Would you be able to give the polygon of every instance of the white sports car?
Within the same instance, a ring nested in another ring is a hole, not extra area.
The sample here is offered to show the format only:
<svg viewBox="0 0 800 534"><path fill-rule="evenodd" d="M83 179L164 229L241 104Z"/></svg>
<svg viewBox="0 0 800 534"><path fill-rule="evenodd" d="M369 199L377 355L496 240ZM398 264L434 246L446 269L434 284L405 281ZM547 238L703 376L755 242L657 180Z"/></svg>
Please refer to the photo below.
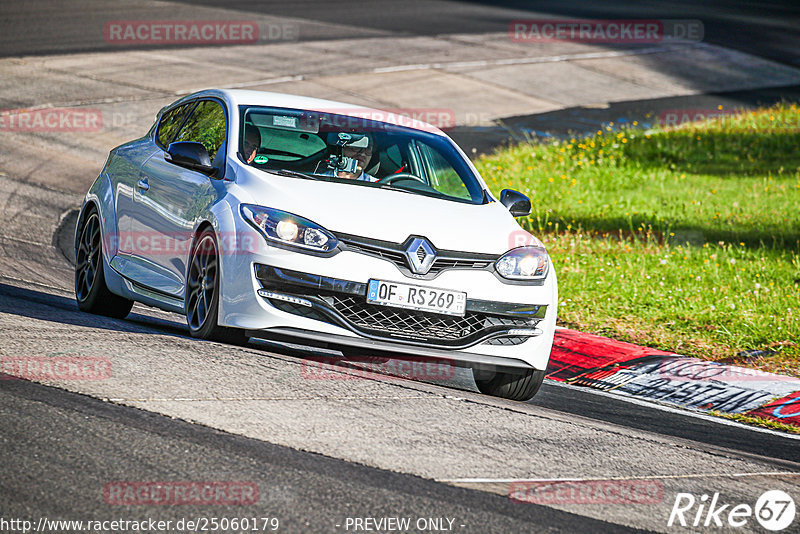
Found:
<svg viewBox="0 0 800 534"><path fill-rule="evenodd" d="M255 91L209 90L189 95L162 109L148 134L114 149L83 201L75 236L76 263L75 292L80 310L116 317L126 317L135 301L185 315L191 336L242 343L251 337L337 348L346 354L442 359L472 368L478 388L484 393L519 400L531 399L541 386L552 346L557 310L557 280L544 246L516 223L514 217L530 214L530 199L515 191L505 189L497 201L467 157L449 137L433 126L384 111L317 99Z"/></svg>

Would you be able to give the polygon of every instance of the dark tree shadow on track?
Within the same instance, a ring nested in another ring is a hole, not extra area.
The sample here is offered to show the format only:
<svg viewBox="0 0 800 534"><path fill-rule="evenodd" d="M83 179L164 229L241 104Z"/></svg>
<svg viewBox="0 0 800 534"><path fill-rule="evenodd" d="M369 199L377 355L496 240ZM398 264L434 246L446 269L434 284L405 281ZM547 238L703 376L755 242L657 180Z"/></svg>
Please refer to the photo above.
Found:
<svg viewBox="0 0 800 534"><path fill-rule="evenodd" d="M188 337L188 329L185 324L132 312L125 320L121 320L80 312L74 299L46 292L0 283L0 313L12 314L38 320L54 322L88 328L98 328L120 332L141 333L157 333Z"/></svg>

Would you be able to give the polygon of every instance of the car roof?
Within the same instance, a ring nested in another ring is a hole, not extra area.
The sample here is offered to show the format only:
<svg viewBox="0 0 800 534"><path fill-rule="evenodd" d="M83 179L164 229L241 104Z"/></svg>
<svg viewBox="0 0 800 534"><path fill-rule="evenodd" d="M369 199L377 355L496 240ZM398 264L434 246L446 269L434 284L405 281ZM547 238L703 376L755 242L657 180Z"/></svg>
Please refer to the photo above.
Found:
<svg viewBox="0 0 800 534"><path fill-rule="evenodd" d="M210 89L188 95L184 99L208 96L216 96L229 102L232 107L244 106L263 106L306 110L350 116L407 127L441 135L445 135L438 127L408 116L414 110L384 110L335 101L303 96L280 93L237 89Z"/></svg>

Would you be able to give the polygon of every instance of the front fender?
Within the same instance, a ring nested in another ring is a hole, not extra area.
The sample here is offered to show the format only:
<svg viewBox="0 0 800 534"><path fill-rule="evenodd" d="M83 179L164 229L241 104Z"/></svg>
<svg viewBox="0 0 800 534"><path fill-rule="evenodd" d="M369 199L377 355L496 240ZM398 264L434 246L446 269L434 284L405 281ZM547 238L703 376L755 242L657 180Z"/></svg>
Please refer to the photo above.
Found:
<svg viewBox="0 0 800 534"><path fill-rule="evenodd" d="M81 207L76 226L74 238L74 244L76 252L81 229L85 220L88 210L92 207L96 208L100 218L103 241L103 254L107 264L118 253L118 244L116 239L108 239L109 236L119 235L113 190L110 178L106 173L102 173L96 179L85 196Z"/></svg>

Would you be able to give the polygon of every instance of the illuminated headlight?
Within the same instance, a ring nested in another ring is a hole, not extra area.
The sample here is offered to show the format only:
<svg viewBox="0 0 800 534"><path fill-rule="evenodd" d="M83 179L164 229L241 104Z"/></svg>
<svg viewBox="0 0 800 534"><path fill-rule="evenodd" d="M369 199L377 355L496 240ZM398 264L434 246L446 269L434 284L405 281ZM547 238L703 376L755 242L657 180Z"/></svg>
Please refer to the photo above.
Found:
<svg viewBox="0 0 800 534"><path fill-rule="evenodd" d="M329 252L337 246L338 242L335 236L320 226L306 219L289 213L274 209L255 205L241 204L241 212L244 219L258 230L268 241L277 242L298 247L305 249L323 252Z"/></svg>
<svg viewBox="0 0 800 534"><path fill-rule="evenodd" d="M297 225L292 221L287 219L285 220L280 220L275 227L276 233L279 238L284 241L294 241L298 235L299 229Z"/></svg>
<svg viewBox="0 0 800 534"><path fill-rule="evenodd" d="M503 277L512 280L540 280L545 278L547 274L549 265L549 259L546 251L543 247L528 246L516 248L510 251L496 261L495 266L498 273Z"/></svg>

